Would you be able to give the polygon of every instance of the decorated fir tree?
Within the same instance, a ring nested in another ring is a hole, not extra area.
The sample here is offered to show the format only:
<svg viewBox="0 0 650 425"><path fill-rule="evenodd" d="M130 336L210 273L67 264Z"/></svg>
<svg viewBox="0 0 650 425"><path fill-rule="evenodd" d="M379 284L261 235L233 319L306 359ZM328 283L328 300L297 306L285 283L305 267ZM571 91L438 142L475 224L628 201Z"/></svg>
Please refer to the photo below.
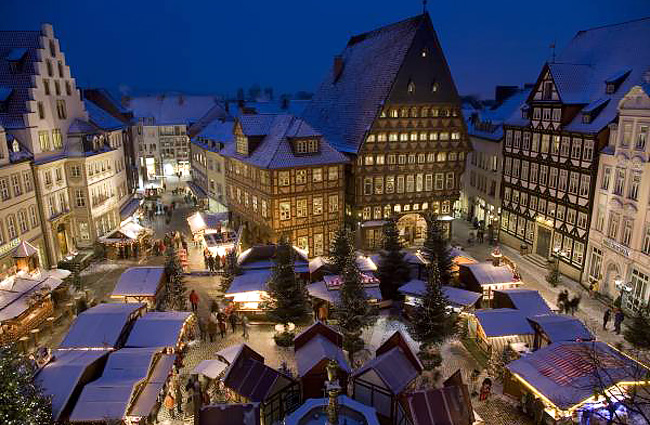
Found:
<svg viewBox="0 0 650 425"><path fill-rule="evenodd" d="M282 324L302 322L309 316L310 310L307 293L305 288L296 275L294 266L295 260L295 254L291 246L287 240L283 239L276 247L275 258L275 262L272 276L268 283L269 290L268 315L271 320Z"/></svg>
<svg viewBox="0 0 650 425"><path fill-rule="evenodd" d="M383 228L384 235L382 249L379 253L380 257L376 275L379 280L381 293L383 299L398 299L399 295L398 288L408 281L410 273L409 267L404 258L406 254L402 251L403 247L399 239L399 233L396 219L389 219Z"/></svg>
<svg viewBox="0 0 650 425"><path fill-rule="evenodd" d="M237 255L234 249L226 253L223 269L224 270L221 279L221 292L227 292L235 277L240 274L240 270L238 266L237 259Z"/></svg>
<svg viewBox="0 0 650 425"><path fill-rule="evenodd" d="M365 346L361 337L363 329L373 324L376 318L376 310L368 301L363 285L362 279L362 275L355 261L354 252L347 259L341 277L342 281L340 291L340 297L338 302L335 307L336 315L340 329L344 337L343 346L348 352L350 364L354 366L354 353Z"/></svg>
<svg viewBox="0 0 650 425"><path fill-rule="evenodd" d="M546 276L546 281L553 287L557 287L561 280L559 269L560 268L553 266L549 271Z"/></svg>
<svg viewBox="0 0 650 425"><path fill-rule="evenodd" d="M415 306L408 326L408 330L412 338L419 343L422 351L426 351L431 348L443 342L448 338L454 335L456 331L456 324L457 316L447 309L448 302L441 289L441 280L436 261L432 261L428 268L428 277L425 293Z"/></svg>
<svg viewBox="0 0 650 425"><path fill-rule="evenodd" d="M334 239L331 244L327 260L332 266L332 272L336 274L342 274L349 256L354 256L355 252L354 247L353 235L351 231L345 227L341 227L335 234Z"/></svg>
<svg viewBox="0 0 650 425"><path fill-rule="evenodd" d="M166 253L165 272L167 280L166 281L166 308L172 310L186 310L186 288L184 279L182 266L176 250L173 244L170 244Z"/></svg>
<svg viewBox="0 0 650 425"><path fill-rule="evenodd" d="M642 308L637 313L633 319L632 323L624 329L624 338L636 349L644 351L650 351L650 316L647 308Z"/></svg>
<svg viewBox="0 0 650 425"><path fill-rule="evenodd" d="M52 423L52 415L51 400L42 394L42 390L35 380L36 367L23 355L18 353L13 346L0 347L0 423L4 425L43 425Z"/></svg>
<svg viewBox="0 0 650 425"><path fill-rule="evenodd" d="M427 228L426 237L422 249L423 254L426 260L430 262L435 260L439 274L439 278L442 285L449 285L452 280L452 275L453 259L450 247L445 237L444 233L443 224L438 220L436 216L432 214L426 215Z"/></svg>

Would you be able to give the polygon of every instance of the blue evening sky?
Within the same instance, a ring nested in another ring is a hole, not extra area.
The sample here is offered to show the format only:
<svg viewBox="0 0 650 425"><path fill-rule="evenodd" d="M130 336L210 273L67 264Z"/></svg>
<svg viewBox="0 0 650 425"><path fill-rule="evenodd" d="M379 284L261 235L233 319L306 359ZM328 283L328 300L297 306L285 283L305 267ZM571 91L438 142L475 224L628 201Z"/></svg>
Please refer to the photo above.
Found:
<svg viewBox="0 0 650 425"><path fill-rule="evenodd" d="M192 93L234 94L238 87L248 88L253 83L274 87L276 93L304 90L313 91L331 64L332 57L343 49L349 36L420 13L423 5L417 0L289 0L209 1L187 0L0 0L0 29L38 29L41 22L51 22L80 86L106 87L114 91L121 87L136 93L174 90ZM578 30L650 16L650 0L429 0L428 9L446 54L452 73L461 94L478 94L485 98L491 98L495 84L517 85L535 80L541 66L550 56L550 44L555 40L560 50Z"/></svg>

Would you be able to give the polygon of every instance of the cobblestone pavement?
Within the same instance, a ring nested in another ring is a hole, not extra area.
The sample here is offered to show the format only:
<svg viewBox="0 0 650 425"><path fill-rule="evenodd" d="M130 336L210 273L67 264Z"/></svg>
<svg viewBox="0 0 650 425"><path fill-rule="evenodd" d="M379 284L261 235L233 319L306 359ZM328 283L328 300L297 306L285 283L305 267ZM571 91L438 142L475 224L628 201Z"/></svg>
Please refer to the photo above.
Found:
<svg viewBox="0 0 650 425"><path fill-rule="evenodd" d="M545 300L552 305L556 305L557 296L563 289L567 289L572 295L576 294L581 296L581 303L575 316L583 321L594 334L601 340L613 345L618 344L626 345L622 335L616 335L612 329L614 325L610 322L608 331L602 330L602 318L607 306L603 301L591 297L586 289L579 283L565 276L561 276L561 283L555 288L551 287L545 280L547 270L540 267L520 255L518 251L502 244L500 247L503 254L514 261L517 265L524 283L523 287L538 290ZM486 243L467 246L468 233L470 229L470 223L461 219L455 219L453 225L453 244L462 246L465 251L480 261L489 258L493 247ZM623 324L624 329L627 323L631 322L633 318L627 317Z"/></svg>

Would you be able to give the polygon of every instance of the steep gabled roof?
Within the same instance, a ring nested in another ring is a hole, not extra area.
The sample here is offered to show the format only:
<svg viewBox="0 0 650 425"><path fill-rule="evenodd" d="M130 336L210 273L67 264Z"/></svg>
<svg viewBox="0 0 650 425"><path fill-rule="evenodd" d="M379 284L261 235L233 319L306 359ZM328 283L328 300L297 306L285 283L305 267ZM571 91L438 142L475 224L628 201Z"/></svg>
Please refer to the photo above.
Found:
<svg viewBox="0 0 650 425"><path fill-rule="evenodd" d="M389 94L394 82L417 31L421 25L430 24L429 14L423 14L352 37L341 54L343 66L341 72L337 76L331 69L326 75L322 83L302 115L313 127L322 132L337 150L348 153L357 153L363 141L364 136L379 112Z"/></svg>
<svg viewBox="0 0 650 425"><path fill-rule="evenodd" d="M154 118L154 125L190 125L199 121L218 103L218 99L213 96L205 96L174 94L163 94L165 95L135 97L129 100L128 108L133 111L134 117L139 118Z"/></svg>

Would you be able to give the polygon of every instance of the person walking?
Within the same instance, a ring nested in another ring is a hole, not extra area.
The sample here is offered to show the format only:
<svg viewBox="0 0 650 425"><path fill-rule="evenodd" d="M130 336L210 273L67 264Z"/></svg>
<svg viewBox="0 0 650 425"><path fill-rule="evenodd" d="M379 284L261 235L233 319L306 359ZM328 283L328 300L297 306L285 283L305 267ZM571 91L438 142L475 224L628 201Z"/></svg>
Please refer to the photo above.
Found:
<svg viewBox="0 0 650 425"><path fill-rule="evenodd" d="M243 333L242 334L245 340L248 340L249 334L249 321L246 315L242 315L241 321Z"/></svg>
<svg viewBox="0 0 650 425"><path fill-rule="evenodd" d="M167 409L169 413L170 418L174 419L175 417L174 409L175 407L175 402L174 398L172 394L172 389L170 389L166 396L164 400L164 405Z"/></svg>
<svg viewBox="0 0 650 425"><path fill-rule="evenodd" d="M225 338L226 336L226 332L227 328L226 323L223 317L220 317L218 323L220 334L222 338Z"/></svg>
<svg viewBox="0 0 650 425"><path fill-rule="evenodd" d="M201 341L205 341L207 340L206 335L207 331L207 327L204 319L203 318L199 318L197 322L198 322L198 326L200 338Z"/></svg>
<svg viewBox="0 0 650 425"><path fill-rule="evenodd" d="M236 314L233 311L229 316L228 318L231 325L232 331L234 333L236 332L237 318Z"/></svg>
<svg viewBox="0 0 650 425"><path fill-rule="evenodd" d="M182 392L181 385L181 379L179 375L178 378L177 382L174 386L174 396L176 403L177 413L181 418L183 414Z"/></svg>
<svg viewBox="0 0 650 425"><path fill-rule="evenodd" d="M614 324L615 334L620 335L621 330L621 326L624 319L624 315L621 309L619 307L616 312L614 318Z"/></svg>
<svg viewBox="0 0 650 425"><path fill-rule="evenodd" d="M192 310L193 312L197 312L198 309L199 297L195 290L192 290L189 296L189 299L192 306Z"/></svg>
<svg viewBox="0 0 650 425"><path fill-rule="evenodd" d="M207 327L208 331L208 335L210 340L210 342L214 342L217 332L217 323L212 320L210 320Z"/></svg>
<svg viewBox="0 0 650 425"><path fill-rule="evenodd" d="M603 330L607 330L607 326L609 321L610 321L611 315L611 309L609 308L608 307L603 316Z"/></svg>

